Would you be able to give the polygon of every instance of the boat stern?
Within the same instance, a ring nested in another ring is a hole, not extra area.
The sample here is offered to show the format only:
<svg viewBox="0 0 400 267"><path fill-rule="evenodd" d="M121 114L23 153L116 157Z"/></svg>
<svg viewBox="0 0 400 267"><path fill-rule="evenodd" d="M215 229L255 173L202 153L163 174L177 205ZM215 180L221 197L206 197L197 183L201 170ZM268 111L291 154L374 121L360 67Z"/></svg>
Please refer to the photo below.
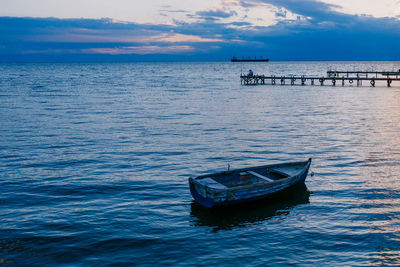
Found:
<svg viewBox="0 0 400 267"><path fill-rule="evenodd" d="M203 186L195 182L193 178L189 178L189 182L190 190L191 194L195 201L204 206L208 208L210 208L214 207L214 201L207 193L207 189Z"/></svg>

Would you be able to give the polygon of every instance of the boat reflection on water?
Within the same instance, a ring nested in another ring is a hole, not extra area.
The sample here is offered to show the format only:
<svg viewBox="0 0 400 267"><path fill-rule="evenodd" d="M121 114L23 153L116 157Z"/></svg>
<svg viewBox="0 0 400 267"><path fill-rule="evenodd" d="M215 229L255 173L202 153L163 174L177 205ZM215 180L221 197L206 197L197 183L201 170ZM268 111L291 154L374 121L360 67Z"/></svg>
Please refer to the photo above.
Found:
<svg viewBox="0 0 400 267"><path fill-rule="evenodd" d="M266 199L241 205L237 205L221 209L209 209L202 206L194 201L191 204L191 214L195 219L192 221L195 226L208 226L213 228L213 231L226 230L230 230L237 227L244 227L249 224L260 222L271 218L278 215L289 214L291 209L297 205L309 203L310 192L307 188L305 184L300 184L276 195Z"/></svg>

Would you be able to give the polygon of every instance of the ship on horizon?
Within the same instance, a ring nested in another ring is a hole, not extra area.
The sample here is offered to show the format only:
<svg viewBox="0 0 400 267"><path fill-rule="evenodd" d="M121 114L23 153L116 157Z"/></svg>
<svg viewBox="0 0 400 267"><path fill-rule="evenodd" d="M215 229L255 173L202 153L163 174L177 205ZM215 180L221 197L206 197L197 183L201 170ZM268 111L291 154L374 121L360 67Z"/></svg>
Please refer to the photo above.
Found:
<svg viewBox="0 0 400 267"><path fill-rule="evenodd" d="M238 58L234 56L234 57L231 58L231 62L268 62L269 60L269 58L264 58L260 57L260 58L255 57L253 58L249 57L245 58L245 57Z"/></svg>

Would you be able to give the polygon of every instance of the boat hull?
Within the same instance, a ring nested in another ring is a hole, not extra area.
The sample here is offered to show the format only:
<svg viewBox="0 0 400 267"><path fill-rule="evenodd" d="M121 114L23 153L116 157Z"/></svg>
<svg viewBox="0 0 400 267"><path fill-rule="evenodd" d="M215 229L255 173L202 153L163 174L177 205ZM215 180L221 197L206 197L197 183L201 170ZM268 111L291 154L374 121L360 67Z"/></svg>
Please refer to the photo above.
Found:
<svg viewBox="0 0 400 267"><path fill-rule="evenodd" d="M290 188L295 185L304 183L308 173L311 163L311 158L305 165L305 166L298 174L283 179L277 180L273 182L261 184L256 184L244 187L233 188L225 190L215 190L202 186L194 181L196 179L189 178L190 191L195 201L205 207L210 208L224 207L258 200L268 198L275 194Z"/></svg>

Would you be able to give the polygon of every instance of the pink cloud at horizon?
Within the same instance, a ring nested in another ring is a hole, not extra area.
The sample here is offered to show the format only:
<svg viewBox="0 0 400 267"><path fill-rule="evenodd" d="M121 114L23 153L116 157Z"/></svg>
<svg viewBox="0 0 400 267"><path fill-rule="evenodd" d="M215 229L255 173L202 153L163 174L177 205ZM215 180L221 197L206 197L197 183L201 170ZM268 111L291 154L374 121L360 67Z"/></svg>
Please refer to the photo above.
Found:
<svg viewBox="0 0 400 267"><path fill-rule="evenodd" d="M167 46L165 47L154 45L148 46L133 46L113 48L95 48L83 49L80 51L84 53L103 54L117 55L128 54L133 54L144 55L148 54L161 53L172 54L191 51L195 50L193 47L186 45Z"/></svg>

